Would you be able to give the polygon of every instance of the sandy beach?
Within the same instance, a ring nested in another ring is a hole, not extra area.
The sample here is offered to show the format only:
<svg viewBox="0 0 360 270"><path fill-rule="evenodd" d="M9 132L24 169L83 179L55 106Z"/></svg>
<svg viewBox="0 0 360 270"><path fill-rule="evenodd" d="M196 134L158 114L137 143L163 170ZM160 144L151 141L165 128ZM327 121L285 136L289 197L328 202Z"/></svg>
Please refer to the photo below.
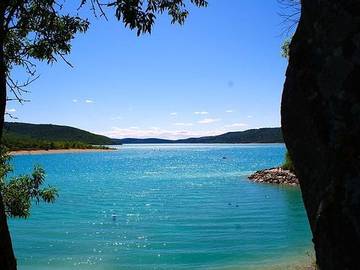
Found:
<svg viewBox="0 0 360 270"><path fill-rule="evenodd" d="M10 155L16 156L17 155L30 155L49 154L54 154L73 153L79 153L98 152L106 152L115 151L118 149L54 149L50 150L26 150L12 151L11 150Z"/></svg>

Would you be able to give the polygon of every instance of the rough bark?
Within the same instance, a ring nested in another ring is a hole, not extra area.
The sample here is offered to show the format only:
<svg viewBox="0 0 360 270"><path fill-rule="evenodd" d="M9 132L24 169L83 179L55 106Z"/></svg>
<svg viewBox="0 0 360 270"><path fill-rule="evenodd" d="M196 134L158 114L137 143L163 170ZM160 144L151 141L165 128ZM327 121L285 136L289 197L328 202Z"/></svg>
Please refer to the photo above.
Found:
<svg viewBox="0 0 360 270"><path fill-rule="evenodd" d="M13 250L12 246L11 237L8 229L7 220L6 216L2 197L0 192L0 269L9 270L16 270L16 261ZM0 140L1 140L4 123L4 117L6 105L6 67L4 59L3 49L2 42L0 42ZM0 31L0 40L3 40L2 36Z"/></svg>
<svg viewBox="0 0 360 270"><path fill-rule="evenodd" d="M284 138L299 178L303 197L313 236L317 261L320 269L330 270L347 269L359 269L360 265L359 253L360 249L360 0L303 0L301 18L290 48L290 57L283 94L281 112Z"/></svg>

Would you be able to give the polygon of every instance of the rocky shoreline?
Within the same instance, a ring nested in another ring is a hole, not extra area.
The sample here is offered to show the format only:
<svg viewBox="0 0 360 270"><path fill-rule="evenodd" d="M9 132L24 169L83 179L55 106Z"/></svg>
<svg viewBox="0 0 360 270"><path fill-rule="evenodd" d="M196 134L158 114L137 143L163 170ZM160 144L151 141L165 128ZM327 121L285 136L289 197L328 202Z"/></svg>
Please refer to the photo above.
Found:
<svg viewBox="0 0 360 270"><path fill-rule="evenodd" d="M254 182L261 183L281 184L284 185L298 186L299 184L298 178L297 178L295 174L288 170L285 170L280 167L276 167L278 168L272 168L258 171L248 177L248 178Z"/></svg>

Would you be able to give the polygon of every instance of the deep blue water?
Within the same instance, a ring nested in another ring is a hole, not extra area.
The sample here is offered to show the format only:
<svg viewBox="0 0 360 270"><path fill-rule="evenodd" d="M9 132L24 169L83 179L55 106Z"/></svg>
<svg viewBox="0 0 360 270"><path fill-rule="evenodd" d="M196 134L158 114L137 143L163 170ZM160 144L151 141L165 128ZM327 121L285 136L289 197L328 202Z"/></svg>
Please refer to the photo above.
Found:
<svg viewBox="0 0 360 270"><path fill-rule="evenodd" d="M298 188L252 183L247 180L247 175L256 170L279 165L283 161L285 149L282 144L263 145L124 145L119 151L98 153L76 153L16 156L13 160L16 173L29 172L34 164L41 164L47 171L47 182L59 188L60 196L54 205L34 205L30 219L9 221L20 270L71 269L137 270L158 269L263 269L269 265L277 269L290 263L307 260L307 253L311 248L311 236Z"/></svg>

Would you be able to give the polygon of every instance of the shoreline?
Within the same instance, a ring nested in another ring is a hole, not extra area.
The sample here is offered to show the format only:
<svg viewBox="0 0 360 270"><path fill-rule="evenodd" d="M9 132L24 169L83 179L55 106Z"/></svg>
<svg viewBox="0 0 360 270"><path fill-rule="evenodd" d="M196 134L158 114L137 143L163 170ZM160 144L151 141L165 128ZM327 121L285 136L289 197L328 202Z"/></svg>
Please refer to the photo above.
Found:
<svg viewBox="0 0 360 270"><path fill-rule="evenodd" d="M249 176L248 175L248 179L256 183L262 183L275 184L284 185L295 186L299 186L299 181L295 174L292 172L288 170L286 170L280 167L274 167L276 168L271 168L258 171L257 171Z"/></svg>
<svg viewBox="0 0 360 270"><path fill-rule="evenodd" d="M50 154L56 154L75 153L80 153L99 152L109 152L118 150L116 149L51 149L49 150L21 150L11 151L9 152L11 156L26 155L31 155Z"/></svg>

